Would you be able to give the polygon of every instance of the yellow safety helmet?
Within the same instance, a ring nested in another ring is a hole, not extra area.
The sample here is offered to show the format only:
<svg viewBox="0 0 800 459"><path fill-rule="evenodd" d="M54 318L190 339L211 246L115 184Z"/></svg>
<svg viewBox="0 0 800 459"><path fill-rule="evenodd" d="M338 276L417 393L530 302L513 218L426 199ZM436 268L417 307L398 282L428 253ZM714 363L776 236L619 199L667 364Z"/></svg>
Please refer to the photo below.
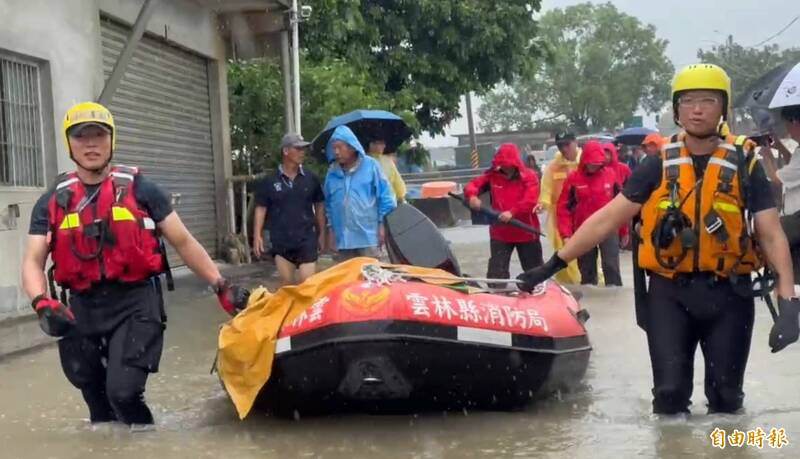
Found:
<svg viewBox="0 0 800 459"><path fill-rule="evenodd" d="M67 110L63 122L63 130L64 140L71 158L72 154L68 136L68 131L77 125L89 123L98 124L106 127L111 130L112 144L112 155L115 148L116 135L115 134L115 126L112 114L106 107L98 103L92 102L83 102L74 105Z"/></svg>
<svg viewBox="0 0 800 459"><path fill-rule="evenodd" d="M678 116L678 99L681 93L690 90L713 90L722 92L724 96L723 105L723 120L727 121L730 108L731 98L731 80L726 71L717 65L711 64L700 63L690 65L682 69L676 74L672 82L672 91L673 111L675 123L679 125Z"/></svg>

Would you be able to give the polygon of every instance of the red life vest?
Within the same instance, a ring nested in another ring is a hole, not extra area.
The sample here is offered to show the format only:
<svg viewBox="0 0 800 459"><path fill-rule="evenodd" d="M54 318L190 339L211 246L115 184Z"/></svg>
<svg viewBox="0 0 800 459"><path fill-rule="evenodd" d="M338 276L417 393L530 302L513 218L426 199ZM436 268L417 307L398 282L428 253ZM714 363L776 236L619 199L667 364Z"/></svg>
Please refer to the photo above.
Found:
<svg viewBox="0 0 800 459"><path fill-rule="evenodd" d="M139 171L135 168L117 165L99 186L92 196L87 196L86 189L75 172L60 176L48 206L52 238L50 246L54 270L54 279L59 285L74 291L84 291L100 281L140 282L165 271L165 267L155 224L144 209L140 208L135 199L134 180Z"/></svg>

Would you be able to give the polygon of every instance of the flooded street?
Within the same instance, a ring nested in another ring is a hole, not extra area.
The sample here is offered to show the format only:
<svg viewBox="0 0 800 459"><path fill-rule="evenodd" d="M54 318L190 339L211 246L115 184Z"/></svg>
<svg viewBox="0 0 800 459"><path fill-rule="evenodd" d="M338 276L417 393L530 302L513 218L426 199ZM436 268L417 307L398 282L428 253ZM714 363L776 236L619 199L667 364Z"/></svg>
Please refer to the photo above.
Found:
<svg viewBox="0 0 800 459"><path fill-rule="evenodd" d="M169 319L161 372L151 377L146 395L156 418L156 431L134 433L119 425L91 428L83 401L63 376L55 347L0 361L0 436L1 458L189 458L378 457L395 458L530 457L544 458L713 457L800 457L800 343L772 355L766 343L771 321L765 305L757 304L756 327L746 379L746 415L706 415L699 351L696 366L693 414L688 420L656 420L651 415L651 378L645 335L635 324L629 251L623 254L626 287L614 289L585 288L582 303L592 314L587 326L593 349L583 391L547 398L520 412L464 412L393 416L356 415L289 420L272 418L256 412L240 422L214 374L210 374L215 352L217 330L226 318L211 295L174 299L169 303ZM487 227L446 229L466 273L484 276L488 257ZM765 438L763 450L750 446L712 449L709 434L716 428L745 432L760 427L768 434L771 427L785 428L789 443L780 450L769 447ZM512 262L512 276L520 272L516 255Z"/></svg>

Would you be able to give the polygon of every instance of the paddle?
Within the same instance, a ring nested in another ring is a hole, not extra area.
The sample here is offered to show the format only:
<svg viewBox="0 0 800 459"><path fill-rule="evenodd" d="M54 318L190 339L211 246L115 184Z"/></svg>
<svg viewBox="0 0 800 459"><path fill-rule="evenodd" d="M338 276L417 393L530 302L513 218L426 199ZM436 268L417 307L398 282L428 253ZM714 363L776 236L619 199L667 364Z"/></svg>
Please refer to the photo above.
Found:
<svg viewBox="0 0 800 459"><path fill-rule="evenodd" d="M498 223L510 225L536 235L545 237L545 234L533 227L513 218L507 222L500 222L499 219L500 212L482 205L477 211L490 217L494 221ZM449 191L449 195L460 202L466 207L471 209L467 200L462 196Z"/></svg>

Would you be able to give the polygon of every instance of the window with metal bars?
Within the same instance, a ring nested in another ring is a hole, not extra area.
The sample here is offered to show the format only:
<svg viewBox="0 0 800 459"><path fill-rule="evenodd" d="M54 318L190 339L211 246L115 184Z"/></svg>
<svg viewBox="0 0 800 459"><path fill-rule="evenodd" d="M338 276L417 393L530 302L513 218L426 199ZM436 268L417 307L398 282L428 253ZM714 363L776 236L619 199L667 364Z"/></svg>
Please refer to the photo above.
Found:
<svg viewBox="0 0 800 459"><path fill-rule="evenodd" d="M39 66L34 62L0 52L0 186L21 187L44 187L44 182L42 122Z"/></svg>

